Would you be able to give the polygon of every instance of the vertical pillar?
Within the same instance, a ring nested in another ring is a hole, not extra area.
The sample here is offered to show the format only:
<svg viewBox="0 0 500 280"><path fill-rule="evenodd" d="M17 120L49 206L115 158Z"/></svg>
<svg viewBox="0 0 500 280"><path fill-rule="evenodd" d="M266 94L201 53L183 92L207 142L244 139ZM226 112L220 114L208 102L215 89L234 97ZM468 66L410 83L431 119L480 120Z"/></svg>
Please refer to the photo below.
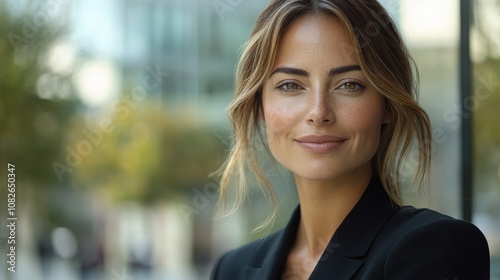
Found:
<svg viewBox="0 0 500 280"><path fill-rule="evenodd" d="M470 54L470 28L472 1L468 0L460 0L460 91L460 97L462 114L461 139L461 173L462 177L461 184L462 210L462 218L467 221L472 221L473 198L472 185L472 136L472 117L468 103L471 97L471 82L472 76Z"/></svg>

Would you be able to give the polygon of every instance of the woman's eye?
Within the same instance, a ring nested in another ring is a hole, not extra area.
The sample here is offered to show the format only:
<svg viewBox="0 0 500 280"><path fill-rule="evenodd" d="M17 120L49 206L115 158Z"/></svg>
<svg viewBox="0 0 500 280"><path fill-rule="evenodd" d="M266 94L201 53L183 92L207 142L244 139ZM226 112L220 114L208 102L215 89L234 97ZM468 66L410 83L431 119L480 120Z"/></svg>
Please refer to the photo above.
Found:
<svg viewBox="0 0 500 280"><path fill-rule="evenodd" d="M358 83L354 82L346 82L340 86L340 90L341 89L349 91L355 91L363 88L363 86Z"/></svg>
<svg viewBox="0 0 500 280"><path fill-rule="evenodd" d="M294 83L287 82L287 83L280 84L278 87L278 89L281 89L287 91L300 90L301 88L300 86Z"/></svg>

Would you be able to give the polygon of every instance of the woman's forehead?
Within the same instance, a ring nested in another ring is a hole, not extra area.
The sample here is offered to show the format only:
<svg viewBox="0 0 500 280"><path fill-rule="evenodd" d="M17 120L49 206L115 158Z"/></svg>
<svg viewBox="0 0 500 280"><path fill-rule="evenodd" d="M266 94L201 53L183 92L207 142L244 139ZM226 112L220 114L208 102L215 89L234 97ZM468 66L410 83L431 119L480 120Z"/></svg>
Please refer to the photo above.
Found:
<svg viewBox="0 0 500 280"><path fill-rule="evenodd" d="M319 68L320 64L328 64L329 68L341 65L358 64L358 60L356 52L348 33L341 21L334 17L324 14L306 14L296 19L288 28L280 40L273 69L282 66L293 66L289 63L300 64L316 64Z"/></svg>

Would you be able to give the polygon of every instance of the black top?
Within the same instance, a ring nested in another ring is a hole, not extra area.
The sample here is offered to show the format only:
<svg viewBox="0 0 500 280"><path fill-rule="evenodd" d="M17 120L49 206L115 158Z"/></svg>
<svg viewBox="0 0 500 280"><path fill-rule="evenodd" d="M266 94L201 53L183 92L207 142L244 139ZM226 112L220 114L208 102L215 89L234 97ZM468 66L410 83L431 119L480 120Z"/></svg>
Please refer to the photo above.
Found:
<svg viewBox="0 0 500 280"><path fill-rule="evenodd" d="M418 209L408 206L400 207L393 203L380 184L375 180L370 185L360 199L335 232L312 273L309 279L313 280L332 279L342 280L346 279L451 280L489 280L489 253L487 241L479 229L470 223L450 217L428 209ZM294 242L300 218L300 205L294 212L286 227L278 232L226 253L220 257L212 271L211 280L273 280L282 279L283 268L289 252Z"/></svg>

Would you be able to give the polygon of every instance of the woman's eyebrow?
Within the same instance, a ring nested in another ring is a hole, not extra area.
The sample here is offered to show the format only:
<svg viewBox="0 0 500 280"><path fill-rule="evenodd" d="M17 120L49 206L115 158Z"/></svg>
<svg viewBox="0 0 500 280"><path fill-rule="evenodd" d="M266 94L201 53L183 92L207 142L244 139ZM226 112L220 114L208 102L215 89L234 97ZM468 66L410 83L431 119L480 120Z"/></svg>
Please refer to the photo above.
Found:
<svg viewBox="0 0 500 280"><path fill-rule="evenodd" d="M276 68L271 74L271 76L275 74L276 73L281 73L299 76L306 77L310 76L308 75L310 74L306 71L302 69L295 68L289 67L279 67L281 68Z"/></svg>
<svg viewBox="0 0 500 280"><path fill-rule="evenodd" d="M277 68L272 72L270 76L271 76L277 73L281 73L299 76L305 77L309 77L309 73L305 70L297 68L289 67L281 67ZM348 72L355 71L360 71L361 67L358 65L344 65L346 66L341 66L330 69L328 73L329 78L330 78L336 75Z"/></svg>
<svg viewBox="0 0 500 280"><path fill-rule="evenodd" d="M344 65L346 66L342 66L334 68L331 69L328 74L329 78L330 78L336 75L348 72L355 71L361 71L361 67L358 65Z"/></svg>

